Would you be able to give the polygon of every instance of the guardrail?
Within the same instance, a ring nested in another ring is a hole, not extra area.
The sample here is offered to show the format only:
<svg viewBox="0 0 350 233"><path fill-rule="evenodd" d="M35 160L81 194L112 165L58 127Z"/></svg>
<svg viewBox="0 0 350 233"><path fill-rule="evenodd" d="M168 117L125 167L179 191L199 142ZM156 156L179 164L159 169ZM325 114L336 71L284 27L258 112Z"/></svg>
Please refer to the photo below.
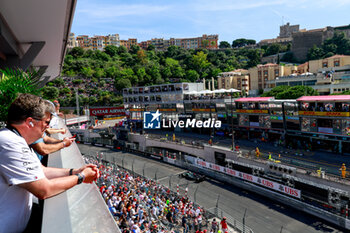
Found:
<svg viewBox="0 0 350 233"><path fill-rule="evenodd" d="M70 125L79 123L86 122L90 120L88 116L80 116L80 117L65 119L65 123L66 125Z"/></svg>

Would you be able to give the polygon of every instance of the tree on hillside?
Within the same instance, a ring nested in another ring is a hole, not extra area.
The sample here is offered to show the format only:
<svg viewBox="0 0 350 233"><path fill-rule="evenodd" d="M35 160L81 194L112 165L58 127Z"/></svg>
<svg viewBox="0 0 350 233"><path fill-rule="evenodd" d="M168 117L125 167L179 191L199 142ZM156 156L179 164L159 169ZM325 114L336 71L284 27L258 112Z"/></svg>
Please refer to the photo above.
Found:
<svg viewBox="0 0 350 233"><path fill-rule="evenodd" d="M247 64L248 65L247 69L249 67L253 67L260 63L261 55L261 50L257 49L250 49L248 50L246 55L249 60Z"/></svg>
<svg viewBox="0 0 350 233"><path fill-rule="evenodd" d="M319 93L317 91L310 87L306 86L295 86L291 87L287 90L285 92L279 93L276 97L276 99L295 99L299 98L303 96L312 96L319 95Z"/></svg>
<svg viewBox="0 0 350 233"><path fill-rule="evenodd" d="M151 44L149 44L147 48L147 51L154 51L155 50L155 46Z"/></svg>
<svg viewBox="0 0 350 233"><path fill-rule="evenodd" d="M287 52L282 56L281 61L288 62L292 63L296 61L295 60L293 53L289 51L290 52Z"/></svg>
<svg viewBox="0 0 350 233"><path fill-rule="evenodd" d="M102 68L96 68L95 71L94 75L93 73L94 77L96 77L97 79L101 79L99 78L105 77L106 74L104 69Z"/></svg>
<svg viewBox="0 0 350 233"><path fill-rule="evenodd" d="M223 48L221 49L226 48L231 48L231 46L229 42L225 41L220 41L219 46L219 48Z"/></svg>
<svg viewBox="0 0 350 233"><path fill-rule="evenodd" d="M118 48L118 55L120 55L128 52L126 47L124 46L120 46L116 48Z"/></svg>
<svg viewBox="0 0 350 233"><path fill-rule="evenodd" d="M123 79L119 79L115 84L115 88L120 91L124 88L127 88L132 87L131 83L129 79L121 78Z"/></svg>
<svg viewBox="0 0 350 233"><path fill-rule="evenodd" d="M133 54L137 54L137 53L140 49L141 48L137 45L131 45L129 52L129 53Z"/></svg>
<svg viewBox="0 0 350 233"><path fill-rule="evenodd" d="M264 54L264 56L268 56L276 54L280 52L281 50L281 45L277 43L272 43L274 44L269 45L266 50Z"/></svg>
<svg viewBox="0 0 350 233"><path fill-rule="evenodd" d="M237 39L232 42L232 48L236 48L243 47L248 45L252 45L256 44L256 41L251 39L239 38L241 39Z"/></svg>
<svg viewBox="0 0 350 233"><path fill-rule="evenodd" d="M325 53L323 49L318 47L315 45L310 49L309 50L307 54L307 59L310 60L316 60L322 58L325 54Z"/></svg>
<svg viewBox="0 0 350 233"><path fill-rule="evenodd" d="M55 87L54 87L47 86L42 89L42 95L44 99L53 100L57 99L59 96L59 89Z"/></svg>
<svg viewBox="0 0 350 233"><path fill-rule="evenodd" d="M126 79L130 80L131 84L133 85L137 84L138 80L137 77L134 72L131 68L127 68L119 70L118 69L116 76L116 80L115 80L116 82L121 79Z"/></svg>
<svg viewBox="0 0 350 233"><path fill-rule="evenodd" d="M144 50L141 49L137 51L137 57L138 61L142 64L146 64L147 62L147 56Z"/></svg>
<svg viewBox="0 0 350 233"><path fill-rule="evenodd" d="M104 52L110 56L110 57L114 57L114 56L118 55L118 47L117 47L113 45L109 45L104 48Z"/></svg>
<svg viewBox="0 0 350 233"><path fill-rule="evenodd" d="M210 63L207 60L207 54L206 54L202 51L198 52L196 53L198 54L193 55L192 58L192 67L202 76L200 77L204 77L207 75L205 74L204 73L205 69L209 67Z"/></svg>
<svg viewBox="0 0 350 233"><path fill-rule="evenodd" d="M286 86L277 86L270 91L262 94L261 96L264 97L274 97L277 99L296 99L302 96L312 96L319 95L319 93L315 90L312 88L308 86L292 86L294 87Z"/></svg>
<svg viewBox="0 0 350 233"><path fill-rule="evenodd" d="M331 52L334 54L343 54L350 55L350 39L345 36L344 32L338 32L336 31L333 37L328 39L323 42L322 47L325 52L326 53Z"/></svg>
<svg viewBox="0 0 350 233"><path fill-rule="evenodd" d="M95 71L90 67L83 67L80 73L85 77L91 78L93 75Z"/></svg>
<svg viewBox="0 0 350 233"><path fill-rule="evenodd" d="M104 52L103 52L99 50L95 50L93 53L91 58L96 59L94 60L99 60L105 62L109 61L110 60L110 56Z"/></svg>
<svg viewBox="0 0 350 233"><path fill-rule="evenodd" d="M307 55L307 59L310 60L315 60L324 58L332 56L336 54L346 55L350 55L350 39L346 37L344 33L342 32L337 32L336 30L333 37L328 39L324 41L320 47L318 47L315 45L311 48L309 50Z"/></svg>
<svg viewBox="0 0 350 233"><path fill-rule="evenodd" d="M278 94L285 91L289 89L290 87L286 85L281 85L283 86L279 86L275 87L269 91L262 94L261 96L264 97L276 97L277 95Z"/></svg>
<svg viewBox="0 0 350 233"><path fill-rule="evenodd" d="M194 70L187 70L186 73L185 77L191 82L196 82L199 78L200 77L198 73Z"/></svg>
<svg viewBox="0 0 350 233"><path fill-rule="evenodd" d="M74 47L69 53L69 55L73 56L71 57L77 58L82 57L84 54L84 49L80 47Z"/></svg>

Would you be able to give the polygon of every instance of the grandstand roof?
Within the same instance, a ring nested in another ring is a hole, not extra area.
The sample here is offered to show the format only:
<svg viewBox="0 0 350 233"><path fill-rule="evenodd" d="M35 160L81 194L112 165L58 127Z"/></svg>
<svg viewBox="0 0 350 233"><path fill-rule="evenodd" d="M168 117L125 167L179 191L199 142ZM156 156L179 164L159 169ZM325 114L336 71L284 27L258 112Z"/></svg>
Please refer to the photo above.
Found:
<svg viewBox="0 0 350 233"><path fill-rule="evenodd" d="M270 100L272 100L275 98L273 97L249 97L247 98L240 98L235 100L235 102L266 102Z"/></svg>
<svg viewBox="0 0 350 233"><path fill-rule="evenodd" d="M350 101L350 95L329 95L327 96L304 96L297 99L297 101L306 101L304 102L310 101L319 102L336 101Z"/></svg>

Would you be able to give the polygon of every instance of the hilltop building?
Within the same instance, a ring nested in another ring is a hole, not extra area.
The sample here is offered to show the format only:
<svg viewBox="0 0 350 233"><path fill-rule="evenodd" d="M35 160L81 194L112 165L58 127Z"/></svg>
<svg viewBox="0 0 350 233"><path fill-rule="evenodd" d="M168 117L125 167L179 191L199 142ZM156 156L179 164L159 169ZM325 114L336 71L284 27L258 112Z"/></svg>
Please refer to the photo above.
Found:
<svg viewBox="0 0 350 233"><path fill-rule="evenodd" d="M329 26L324 28L309 30L305 30L293 33L292 34L292 46L291 50L293 53L295 59L301 61L303 61L307 59L307 54L309 49L313 47L314 45L319 46L327 39L332 38L337 31L342 32L348 37L350 37L350 24L348 25L335 27L331 27Z"/></svg>
<svg viewBox="0 0 350 233"><path fill-rule="evenodd" d="M262 91L266 92L277 86L285 85L292 86L302 85L305 86L309 86L316 90L322 95L326 95L350 90L350 56L342 55L335 55L328 58L316 60L312 60L299 65L291 64L276 64L274 63L260 64L247 70L241 69L228 72L219 73L217 77L218 89L228 89L233 88L249 94L251 96L258 96Z"/></svg>
<svg viewBox="0 0 350 233"><path fill-rule="evenodd" d="M287 24L280 26L280 32L278 37L277 38L267 39L262 40L257 44L260 46L272 44L276 43L281 44L287 44L292 42L293 38L292 39L292 34L300 31L299 27L301 26L297 25L290 25L289 21Z"/></svg>
<svg viewBox="0 0 350 233"><path fill-rule="evenodd" d="M132 45L139 45L143 49L147 49L149 45L154 45L156 50L165 50L171 46L177 46L186 49L196 49L200 48L213 49L218 49L218 35L207 35L205 34L200 37L190 38L171 38L168 40L161 38L156 38L138 43L136 38L130 38L127 40L120 40L119 34L111 34L107 36L98 36L98 35L91 37L87 35L80 35L76 37L74 33L70 33L67 46L68 48L79 47L86 49L99 50L103 50L107 45L122 46L127 47L125 48L130 49Z"/></svg>

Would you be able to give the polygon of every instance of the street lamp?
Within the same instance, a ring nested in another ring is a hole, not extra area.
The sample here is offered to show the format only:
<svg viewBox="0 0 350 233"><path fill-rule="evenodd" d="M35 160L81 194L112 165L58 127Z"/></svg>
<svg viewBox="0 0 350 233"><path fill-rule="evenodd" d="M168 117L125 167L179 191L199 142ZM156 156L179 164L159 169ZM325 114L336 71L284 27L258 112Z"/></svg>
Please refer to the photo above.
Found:
<svg viewBox="0 0 350 233"><path fill-rule="evenodd" d="M231 122L232 138L232 151L234 151L235 144L234 141L234 135L235 131L233 129L233 90L231 90Z"/></svg>
<svg viewBox="0 0 350 233"><path fill-rule="evenodd" d="M210 100L209 106L210 116L210 123L213 119L212 114L212 102L213 94L212 94L209 96ZM213 127L210 128L210 137L211 145L213 145L213 141L215 133L215 130L214 125L213 123Z"/></svg>

